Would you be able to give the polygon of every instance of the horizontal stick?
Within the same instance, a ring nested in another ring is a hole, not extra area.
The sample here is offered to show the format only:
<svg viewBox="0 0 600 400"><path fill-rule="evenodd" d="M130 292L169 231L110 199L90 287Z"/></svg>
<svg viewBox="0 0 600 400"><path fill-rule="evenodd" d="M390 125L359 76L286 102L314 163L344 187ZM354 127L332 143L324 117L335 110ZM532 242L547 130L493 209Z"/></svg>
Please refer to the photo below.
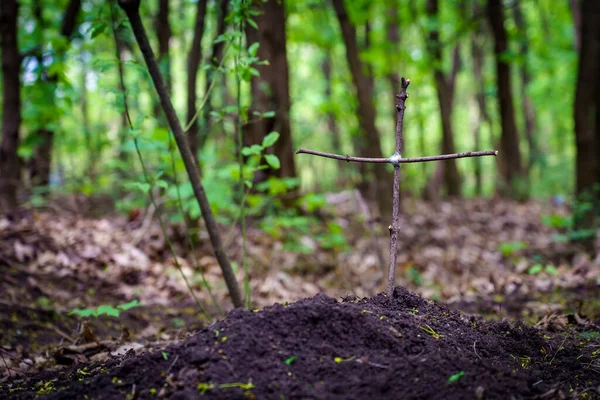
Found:
<svg viewBox="0 0 600 400"><path fill-rule="evenodd" d="M442 155L411 158L403 158L392 160L389 158L373 158L357 157L346 155L339 155L301 148L297 150L296 154L307 154L349 162L383 163L413 163L444 160L472 157L489 156L497 156L498 151L494 150L486 151L468 152Z"/></svg>

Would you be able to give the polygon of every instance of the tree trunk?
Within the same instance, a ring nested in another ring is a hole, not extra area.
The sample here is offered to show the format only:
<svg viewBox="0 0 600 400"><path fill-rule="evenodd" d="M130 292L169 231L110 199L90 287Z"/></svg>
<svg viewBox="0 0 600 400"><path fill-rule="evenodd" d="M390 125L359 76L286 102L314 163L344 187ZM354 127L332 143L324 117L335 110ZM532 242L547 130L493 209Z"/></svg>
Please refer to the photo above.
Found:
<svg viewBox="0 0 600 400"><path fill-rule="evenodd" d="M227 87L226 82L226 74L219 73L214 69L210 69L206 71L206 78L204 95L208 97L204 107L201 111L201 121L200 125L202 129L199 134L199 142L198 146L200 150L203 149L212 129L210 117L210 112L212 109L212 100L214 97L214 92L221 88L221 93L224 105L226 102ZM226 18L228 13L230 0L220 0L217 19L217 27L215 39L224 34L227 26ZM223 57L224 46L225 42L221 41L212 45L209 61L213 68L217 68ZM221 81L214 85L211 92L210 88L216 78Z"/></svg>
<svg viewBox="0 0 600 400"><path fill-rule="evenodd" d="M582 25L581 46L574 110L575 129L577 154L576 163L576 191L579 196L592 190L594 185L600 181L600 163L598 158L600 143L600 114L598 110L600 102L600 2L593 0L583 0L582 5Z"/></svg>
<svg viewBox="0 0 600 400"><path fill-rule="evenodd" d="M333 0L332 2L339 22L346 49L346 56L358 100L358 117L361 131L361 135L357 140L355 147L361 157L383 157L380 142L380 136L375 124L376 112L373 102L373 94L369 79L365 72L364 66L359 57L356 29L350 20L344 5L344 0ZM380 215L391 218L392 204L392 176L384 164L364 164L365 171L362 175L363 182L374 182L373 190L366 190L364 183L361 187L364 197L378 205Z"/></svg>
<svg viewBox="0 0 600 400"><path fill-rule="evenodd" d="M289 116L290 108L288 64L286 50L285 11L283 3L276 0L269 0L259 7L263 13L255 18L258 29L249 26L247 30L247 41L249 45L256 42L260 44L257 55L260 60L268 60L270 65L262 65L256 66L261 76L251 78L252 109L249 115L254 111L262 113L269 111L275 111L275 116L268 118L260 117L244 126L244 146L261 143L263 138L272 131L280 132L280 138L267 152L278 156L281 163L280 169L276 170L270 168L266 170L266 174L280 178L289 177L296 177L291 131Z"/></svg>
<svg viewBox="0 0 600 400"><path fill-rule="evenodd" d="M170 40L172 36L172 31L170 27L169 20L170 9L169 0L158 0L158 11L155 17L154 25L156 33L158 48L157 55L157 59L161 73L164 78L167 89L170 95L172 92L171 65L169 46ZM168 124L161 110L161 104L154 99L153 112L154 116L156 119L158 126L164 126Z"/></svg>
<svg viewBox="0 0 600 400"><path fill-rule="evenodd" d="M20 139L19 134L21 119L20 76L20 57L17 40L18 0L2 0L0 7L0 26L2 53L3 98L2 105L3 110L2 127L2 136L0 144L0 212L9 212L18 206L17 193L20 181L20 161L17 153Z"/></svg>
<svg viewBox="0 0 600 400"><path fill-rule="evenodd" d="M54 135L54 131L44 127L38 130L36 134L40 137L40 144L35 148L33 158L29 166L30 180L34 186L47 186L50 181L50 175L52 160L52 154ZM61 28L61 35L70 41L71 37L75 31L76 26L77 16L81 8L81 0L70 0L65 11ZM41 84L51 85L49 104L54 105L54 97L59 80L58 74L54 73L49 73L42 78ZM62 48L57 51L55 62L64 62L66 48ZM41 18L41 7L40 9L39 22L42 23Z"/></svg>
<svg viewBox="0 0 600 400"><path fill-rule="evenodd" d="M476 94L475 96L479 112L477 126L475 134L475 145L474 150L477 150L482 141L481 134L481 127L484 122L488 126L489 134L489 142L492 147L497 148L494 135L494 125L488 112L485 91L485 85L483 72L485 55L483 42L484 43L486 39L486 35L483 30L483 24L479 23L477 27L472 42L471 51L473 63L473 69L475 80ZM478 193L480 195L483 177L483 171L481 167L481 159L477 156L474 160L475 164L476 185ZM475 4L473 15L479 15L481 11L476 1ZM502 162L502 158L498 161Z"/></svg>
<svg viewBox="0 0 600 400"><path fill-rule="evenodd" d="M531 171L540 154L537 148L535 136L536 124L536 118L533 103L530 97L527 93L527 89L531 80L531 76L527 59L529 50L526 29L526 24L521 11L521 7L519 3L515 3L514 12L515 23L521 35L520 48L519 53L526 59L520 69L520 73L521 83L520 92L523 104L523 110L525 122L525 133L529 149L528 160L525 173L529 180Z"/></svg>
<svg viewBox="0 0 600 400"><path fill-rule="evenodd" d="M87 175L89 176L92 187L95 185L96 173L96 161L99 155L96 153L100 150L95 145L92 135L92 131L89 118L89 109L88 104L87 83L88 67L86 59L86 51L82 48L80 53L81 71L81 99L80 97L81 102L82 124L88 155Z"/></svg>
<svg viewBox="0 0 600 400"><path fill-rule="evenodd" d="M574 46L575 44L575 49L579 52L581 48L581 31L582 19L581 0L571 0L569 1L573 19L573 24L575 41Z"/></svg>
<svg viewBox="0 0 600 400"><path fill-rule="evenodd" d="M459 47L456 45L453 51L452 68L451 72L447 76L442 70L442 59L440 35L437 22L435 27L430 31L428 41L428 49L433 60L434 68L434 76L436 84L438 101L440 106L440 111L442 123L442 135L441 154L455 153L452 123L453 100L456 76L460 65ZM461 181L455 160L444 161L442 168L442 174L445 188L448 196L460 196L461 192ZM427 12L429 16L438 18L439 7L438 0L429 0L427 6Z"/></svg>
<svg viewBox="0 0 600 400"><path fill-rule="evenodd" d="M125 107L121 112L121 124L119 132L119 151L118 155L120 163L119 174L122 179L126 177L124 166L128 164L129 157L128 154L125 150L125 144L127 140L129 127L127 119L128 117ZM118 80L118 86L120 93L125 93L125 88L123 84L125 75L124 65L126 45L125 39L119 36L119 32L115 31L115 55L119 62L117 63L118 75L124 78Z"/></svg>
<svg viewBox="0 0 600 400"><path fill-rule="evenodd" d="M325 49L325 55L321 65L323 71L325 82L325 98L328 104L326 112L326 117L328 129L331 135L332 152L338 154L342 152L342 148L339 129L336 120L335 114L331 109L331 104L333 103L332 94L332 82L331 59L331 49Z"/></svg>
<svg viewBox="0 0 600 400"><path fill-rule="evenodd" d="M187 64L187 124L194 120L188 130L187 135L191 151L195 158L198 159L198 152L199 148L198 137L199 131L196 113L197 91L197 77L202 55L202 51L201 44L204 30L206 11L206 1L199 0L197 4L196 19L195 18L193 41L188 55Z"/></svg>
<svg viewBox="0 0 600 400"><path fill-rule="evenodd" d="M496 79L499 101L499 109L501 117L502 134L500 140L500 156L503 160L501 171L502 182L500 188L500 193L507 196L518 197L525 193L520 192L518 185L523 183L523 171L519 145L519 139L515 119L509 64L502 58L508 47L507 33L504 26L504 20L503 9L501 0L488 0L487 11L489 21L494 37L494 48L496 64Z"/></svg>
<svg viewBox="0 0 600 400"><path fill-rule="evenodd" d="M170 91L172 87L169 47L169 43L172 36L172 32L169 21L169 0L158 0L159 4L159 8L156 20L156 25L158 44L158 61L168 89ZM206 1L198 1L205 5Z"/></svg>
<svg viewBox="0 0 600 400"><path fill-rule="evenodd" d="M372 31L371 23L367 20L364 26L364 41L362 47L359 51L368 51L371 46L371 29ZM374 73L372 64L368 62L365 62L365 68L367 80L369 87L370 92L374 95L375 86Z"/></svg>

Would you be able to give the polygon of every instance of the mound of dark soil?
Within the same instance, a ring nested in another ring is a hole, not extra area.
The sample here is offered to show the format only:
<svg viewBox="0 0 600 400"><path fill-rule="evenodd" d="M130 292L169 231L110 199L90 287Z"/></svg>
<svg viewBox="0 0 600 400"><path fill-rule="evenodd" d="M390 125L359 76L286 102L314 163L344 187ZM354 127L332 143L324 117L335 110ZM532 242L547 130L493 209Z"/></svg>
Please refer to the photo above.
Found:
<svg viewBox="0 0 600 400"><path fill-rule="evenodd" d="M268 307L260 311L233 310L227 318L160 352L115 359L108 363L81 365L70 370L49 372L2 384L0 397L64 399L75 398L98 399L126 398L131 399L161 398L183 399L203 397L226 399L254 398L259 399L464 399L555 398L572 395L598 396L599 375L598 342L565 335L551 334L518 324L514 326L506 322L492 323L448 309L443 305L429 302L398 287L392 299L382 294L369 299L346 298L342 302L320 295L291 304Z"/></svg>

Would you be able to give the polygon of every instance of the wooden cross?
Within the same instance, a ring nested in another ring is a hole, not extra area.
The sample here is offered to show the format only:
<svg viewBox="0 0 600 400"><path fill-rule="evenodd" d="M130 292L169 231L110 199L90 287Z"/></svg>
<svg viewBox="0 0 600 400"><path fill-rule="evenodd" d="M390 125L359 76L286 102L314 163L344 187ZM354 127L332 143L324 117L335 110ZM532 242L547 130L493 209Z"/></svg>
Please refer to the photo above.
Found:
<svg viewBox="0 0 600 400"><path fill-rule="evenodd" d="M398 224L399 214L399 205L400 201L399 190L400 176L399 172L400 164L405 163L413 163L454 159L470 157L491 156L497 156L498 152L494 150L490 151L482 151L470 152L413 158L402 158L403 142L403 120L405 108L405 102L408 97L407 88L410 83L410 79L401 78L401 89L400 94L396 95L397 125L396 123L396 143L395 152L390 158L373 158L355 157L347 155L339 155L300 148L295 154L307 154L349 162L376 163L391 163L394 167L393 202L392 223L389 227L390 237L390 259L387 288L387 293L388 297L392 297L395 280L396 260L399 228Z"/></svg>

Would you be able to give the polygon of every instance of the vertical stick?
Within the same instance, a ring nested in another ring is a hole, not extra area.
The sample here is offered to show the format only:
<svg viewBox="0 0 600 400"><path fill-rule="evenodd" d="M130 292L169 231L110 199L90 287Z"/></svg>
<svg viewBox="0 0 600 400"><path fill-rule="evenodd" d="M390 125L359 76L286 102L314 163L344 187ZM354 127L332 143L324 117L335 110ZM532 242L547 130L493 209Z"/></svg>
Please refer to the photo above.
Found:
<svg viewBox="0 0 600 400"><path fill-rule="evenodd" d="M394 288L399 227L398 227L400 199L399 189L400 179L400 165L401 153L403 150L403 120L405 108L405 102L408 96L407 89L410 83L409 79L401 78L401 93L395 96L397 101L396 106L397 115L396 134L396 145L395 152L390 159L394 167L393 199L392 224L389 228L390 234L390 263L388 279L387 292L388 297L392 297Z"/></svg>

